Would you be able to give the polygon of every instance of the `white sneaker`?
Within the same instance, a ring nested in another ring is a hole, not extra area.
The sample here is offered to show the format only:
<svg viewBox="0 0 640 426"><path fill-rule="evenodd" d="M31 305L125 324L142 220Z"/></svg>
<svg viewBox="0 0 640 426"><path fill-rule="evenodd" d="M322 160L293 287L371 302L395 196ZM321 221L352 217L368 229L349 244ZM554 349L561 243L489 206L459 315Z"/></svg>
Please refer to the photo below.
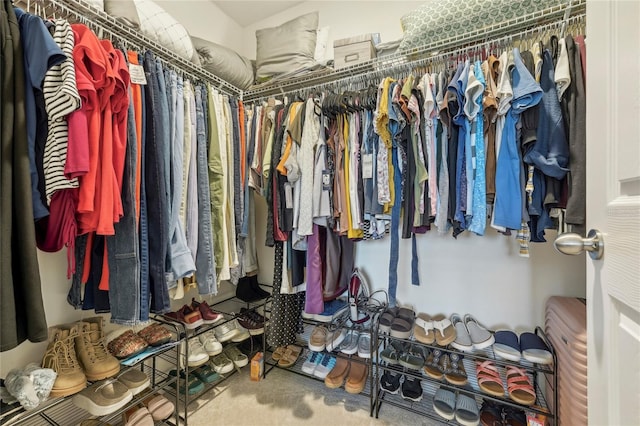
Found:
<svg viewBox="0 0 640 426"><path fill-rule="evenodd" d="M348 334L342 343L339 348L342 353L349 354L351 355L356 353L358 350L359 332L352 330Z"/></svg>
<svg viewBox="0 0 640 426"><path fill-rule="evenodd" d="M365 332L360 335L357 347L357 352L359 357L367 359L371 357L371 351L370 347L371 343L371 337L370 333Z"/></svg>
<svg viewBox="0 0 640 426"><path fill-rule="evenodd" d="M243 327L238 323L237 319L233 319L235 320L231 321L235 327L237 331L236 335L231 338L232 343L233 342L241 342L251 337L250 331Z"/></svg>
<svg viewBox="0 0 640 426"><path fill-rule="evenodd" d="M200 366L204 364L209 360L209 356L203 347L201 342L196 338L192 338L188 340L188 352L187 365L190 367L196 367Z"/></svg>
<svg viewBox="0 0 640 426"><path fill-rule="evenodd" d="M216 339L215 334L213 330L209 330L198 337L208 355L210 356L214 356L222 352L222 344Z"/></svg>
<svg viewBox="0 0 640 426"><path fill-rule="evenodd" d="M234 325L235 321L228 321L215 328L215 336L219 342L223 343L230 340L236 336L240 332Z"/></svg>

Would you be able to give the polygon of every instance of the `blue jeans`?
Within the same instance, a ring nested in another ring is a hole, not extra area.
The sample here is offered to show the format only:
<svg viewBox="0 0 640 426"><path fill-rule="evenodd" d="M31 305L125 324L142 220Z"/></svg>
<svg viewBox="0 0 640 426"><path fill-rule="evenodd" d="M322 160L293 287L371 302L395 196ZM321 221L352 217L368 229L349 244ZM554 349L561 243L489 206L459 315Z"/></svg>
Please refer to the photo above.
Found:
<svg viewBox="0 0 640 426"><path fill-rule="evenodd" d="M180 221L179 215L183 189L183 167L184 145L184 109L183 82L182 78L176 78L175 72L171 72L171 95L169 104L175 106L174 122L170 123L172 131L169 157L171 161L169 210L170 214L170 230L169 265L167 281L168 288L176 287L176 280L191 275L195 270L195 264L187 243L184 229Z"/></svg>
<svg viewBox="0 0 640 426"><path fill-rule="evenodd" d="M167 252L169 241L169 214L167 192L168 185L166 181L168 176L165 160L169 161L169 149L168 106L161 65L156 61L152 52L146 51L144 61L145 68L148 74L145 88L146 104L145 164L144 172L147 220L148 238L150 308L151 312L164 313L170 311L170 300L165 275Z"/></svg>
<svg viewBox="0 0 640 426"><path fill-rule="evenodd" d="M197 173L198 207L198 243L196 259L196 278L199 294L217 294L217 278L215 272L214 248L211 221L211 213L209 184L207 144L208 140L205 115L207 94L207 89L203 86L197 86L195 91L196 109L197 147Z"/></svg>
<svg viewBox="0 0 640 426"><path fill-rule="evenodd" d="M115 225L115 235L107 237L107 246L110 277L115 277L110 281L109 292L109 297L111 309L111 322L123 325L134 325L139 322L140 296L140 279L139 244L136 220L136 200L135 196L137 148L136 126L134 112L133 101L131 100L129 105L128 118L128 133L122 189L122 197L124 216Z"/></svg>
<svg viewBox="0 0 640 426"><path fill-rule="evenodd" d="M147 128L146 122L148 113L147 109L145 89L141 91L142 114L141 155L141 171L140 194L140 210L139 233L140 271L140 300L139 321L144 322L149 321L150 301L149 260L148 225L146 199L146 186L144 177L146 170L146 156L145 152ZM151 80L150 73L146 72L147 81ZM139 55L139 63L143 63L143 57Z"/></svg>

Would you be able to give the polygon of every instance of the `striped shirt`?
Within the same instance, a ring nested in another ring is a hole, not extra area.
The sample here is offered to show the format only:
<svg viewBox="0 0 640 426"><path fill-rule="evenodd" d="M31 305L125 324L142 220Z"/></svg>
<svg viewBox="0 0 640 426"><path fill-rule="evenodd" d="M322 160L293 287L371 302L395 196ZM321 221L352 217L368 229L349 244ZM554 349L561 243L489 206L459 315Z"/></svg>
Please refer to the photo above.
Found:
<svg viewBox="0 0 640 426"><path fill-rule="evenodd" d="M79 186L77 178L68 179L64 173L68 147L68 130L67 115L81 107L81 100L77 89L75 71L72 54L74 46L74 34L68 22L62 19L56 19L55 24L54 39L63 51L67 57L63 62L50 68L46 74L43 85L43 91L46 110L48 117L48 133L44 151L43 163L45 182L45 191L48 205L50 204L52 196L56 191L71 188L75 188Z"/></svg>

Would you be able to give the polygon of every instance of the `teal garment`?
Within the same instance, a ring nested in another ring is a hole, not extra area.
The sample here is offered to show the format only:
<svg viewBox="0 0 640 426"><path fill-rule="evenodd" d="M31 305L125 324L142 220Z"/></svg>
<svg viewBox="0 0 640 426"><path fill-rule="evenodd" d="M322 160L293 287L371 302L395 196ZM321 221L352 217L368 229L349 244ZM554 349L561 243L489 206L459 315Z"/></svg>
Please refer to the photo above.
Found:
<svg viewBox="0 0 640 426"><path fill-rule="evenodd" d="M482 95L476 101L479 109L476 117L475 150L474 154L475 164L475 168L473 192L473 215L468 230L480 236L484 235L486 224L486 168L485 148L484 139L484 121ZM482 84L483 88L487 85L481 67L481 61L475 62L475 75L478 81Z"/></svg>

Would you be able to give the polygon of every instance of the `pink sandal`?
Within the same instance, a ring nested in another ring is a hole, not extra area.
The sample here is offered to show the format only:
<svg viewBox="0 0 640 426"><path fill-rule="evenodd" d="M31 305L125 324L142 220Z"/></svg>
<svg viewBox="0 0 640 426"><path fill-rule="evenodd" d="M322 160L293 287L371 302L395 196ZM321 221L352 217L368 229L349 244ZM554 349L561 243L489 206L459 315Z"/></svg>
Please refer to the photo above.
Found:
<svg viewBox="0 0 640 426"><path fill-rule="evenodd" d="M511 399L520 404L527 405L533 405L536 400L536 394L534 388L530 379L526 372L522 369L514 366L507 366L507 386L509 395Z"/></svg>
<svg viewBox="0 0 640 426"><path fill-rule="evenodd" d="M476 362L476 373L479 387L483 391L493 396L500 397L504 397L504 389L502 380L495 364L492 361L488 360L483 362Z"/></svg>

